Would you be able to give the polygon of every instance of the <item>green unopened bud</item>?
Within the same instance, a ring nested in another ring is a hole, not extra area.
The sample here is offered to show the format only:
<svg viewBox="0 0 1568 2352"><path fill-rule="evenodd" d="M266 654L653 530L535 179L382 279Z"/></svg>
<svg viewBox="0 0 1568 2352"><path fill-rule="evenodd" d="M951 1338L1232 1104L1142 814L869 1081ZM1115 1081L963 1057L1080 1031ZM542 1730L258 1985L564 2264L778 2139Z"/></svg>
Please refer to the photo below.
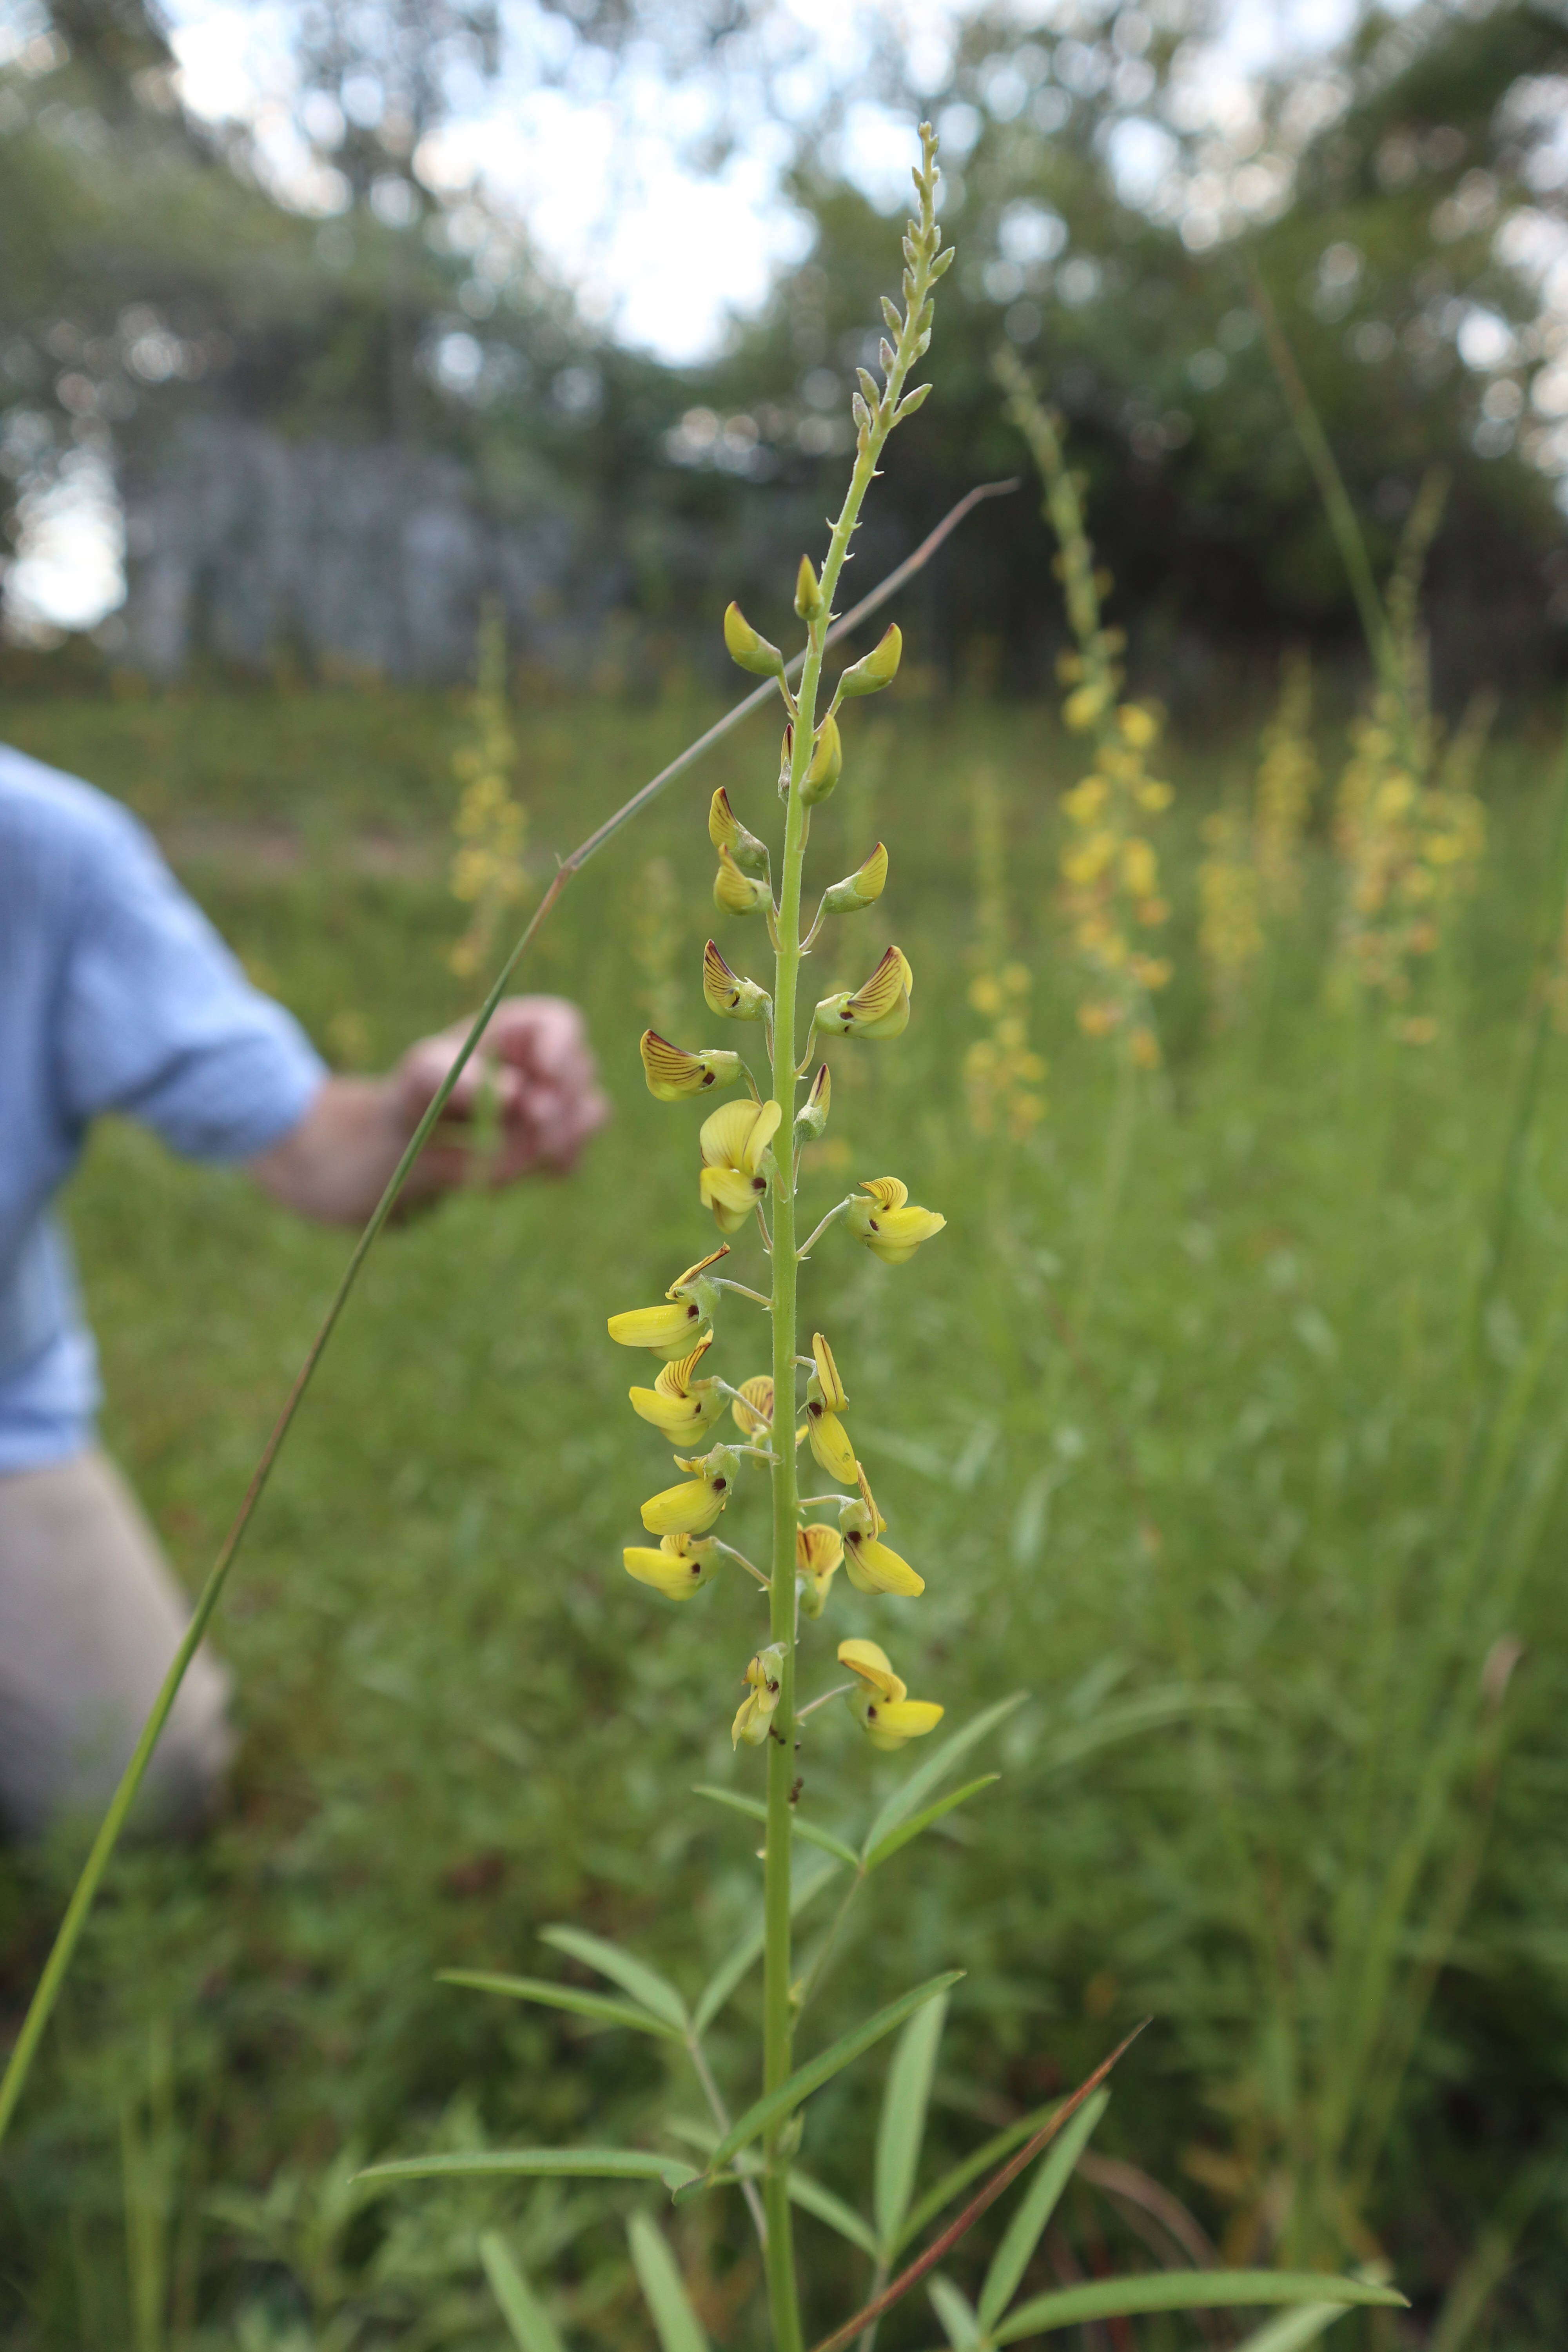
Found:
<svg viewBox="0 0 1568 2352"><path fill-rule="evenodd" d="M831 1083L828 1066L826 1062L820 1066L805 1102L795 1116L795 1128L797 1139L816 1139L822 1134L826 1125L830 1108Z"/></svg>
<svg viewBox="0 0 1568 2352"><path fill-rule="evenodd" d="M783 736L778 780L778 793L781 800L787 802L790 789L793 761L794 724L790 721L785 724Z"/></svg>
<svg viewBox="0 0 1568 2352"><path fill-rule="evenodd" d="M856 872L832 886L825 892L823 903L826 911L838 914L856 911L869 906L880 896L885 886L889 865L888 852L879 842Z"/></svg>
<svg viewBox="0 0 1568 2352"><path fill-rule="evenodd" d="M726 609L723 621L724 640L731 659L745 671L760 677L783 678L784 665L781 651L759 635L745 619L737 603L731 602Z"/></svg>
<svg viewBox="0 0 1568 2352"><path fill-rule="evenodd" d="M889 625L877 646L868 654L844 672L839 679L838 692L840 698L853 698L879 691L892 683L898 673L901 653L901 633L896 624Z"/></svg>
<svg viewBox="0 0 1568 2352"><path fill-rule="evenodd" d="M767 846L739 822L730 803L724 787L714 792L710 807L709 828L710 841L716 849L727 849L737 866L746 875L766 877L770 871Z"/></svg>
<svg viewBox="0 0 1568 2352"><path fill-rule="evenodd" d="M820 614L825 607L820 587L808 557L803 554L800 560L795 599L795 609L797 615L808 622Z"/></svg>
<svg viewBox="0 0 1568 2352"><path fill-rule="evenodd" d="M772 895L768 884L743 874L727 845L719 849L719 867L713 887L714 903L719 911L736 916L749 915L772 903Z"/></svg>
<svg viewBox="0 0 1568 2352"><path fill-rule="evenodd" d="M802 800L806 806L814 805L826 799L834 790L842 771L842 743L836 719L830 715L824 719L816 736L811 760L802 784Z"/></svg>

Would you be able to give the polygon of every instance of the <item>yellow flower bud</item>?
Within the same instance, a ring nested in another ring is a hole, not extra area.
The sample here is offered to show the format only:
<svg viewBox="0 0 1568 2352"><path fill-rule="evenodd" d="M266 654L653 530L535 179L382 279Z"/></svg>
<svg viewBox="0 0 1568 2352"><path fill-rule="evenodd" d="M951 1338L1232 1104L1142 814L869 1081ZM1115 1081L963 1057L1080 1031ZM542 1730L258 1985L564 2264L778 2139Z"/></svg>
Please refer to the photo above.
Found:
<svg viewBox="0 0 1568 2352"><path fill-rule="evenodd" d="M823 1062L819 1066L806 1100L795 1117L795 1129L797 1138L819 1138L826 1125L830 1108L831 1083L828 1066Z"/></svg>
<svg viewBox="0 0 1568 2352"><path fill-rule="evenodd" d="M880 896L885 886L889 866L888 853L882 844L879 843L855 873L832 886L826 891L823 903L828 912L840 913L859 910L870 905Z"/></svg>
<svg viewBox="0 0 1568 2352"><path fill-rule="evenodd" d="M761 677L783 678L784 667L783 656L778 648L761 636L745 619L737 603L731 602L724 613L723 632L726 647L732 660L748 673Z"/></svg>
<svg viewBox="0 0 1568 2352"><path fill-rule="evenodd" d="M707 1049L692 1055L678 1048L651 1029L642 1034L640 1051L648 1088L658 1100L671 1101L694 1098L704 1093L733 1083L742 1073L740 1055L724 1049Z"/></svg>
<svg viewBox="0 0 1568 2352"><path fill-rule="evenodd" d="M709 1009L718 1015L743 1021L760 1020L771 1012L771 998L760 985L735 973L711 939L705 945L702 972L703 995Z"/></svg>
<svg viewBox="0 0 1568 2352"><path fill-rule="evenodd" d="M769 1181L762 1170L762 1161L782 1118L782 1108L775 1100L763 1104L748 1101L729 1102L705 1120L699 1139L703 1165L700 1179L700 1198L712 1211L721 1233L739 1231L766 1194Z"/></svg>
<svg viewBox="0 0 1568 2352"><path fill-rule="evenodd" d="M1158 732L1158 722L1153 713L1142 705L1128 704L1121 707L1117 713L1118 727L1124 741L1136 750L1144 750L1153 743Z"/></svg>
<svg viewBox="0 0 1568 2352"><path fill-rule="evenodd" d="M719 911L741 918L772 904L771 891L766 882L743 875L727 845L719 849L719 866L713 887L714 905Z"/></svg>
<svg viewBox="0 0 1568 2352"><path fill-rule="evenodd" d="M889 625L878 646L868 654L842 673L837 690L839 698L845 699L866 696L881 690L892 683L898 673L901 654L901 633L897 624Z"/></svg>
<svg viewBox="0 0 1568 2352"><path fill-rule="evenodd" d="M800 560L795 599L795 611L799 617L809 622L824 610L821 589L808 557L803 554Z"/></svg>
<svg viewBox="0 0 1568 2352"><path fill-rule="evenodd" d="M842 772L842 742L836 719L830 713L821 723L815 739L811 759L802 782L801 792L803 803L810 807L826 800L833 792ZM787 755L785 781L787 784Z"/></svg>
<svg viewBox="0 0 1568 2352"><path fill-rule="evenodd" d="M901 1034L908 1024L913 973L902 951L894 945L888 950L868 982L853 993L843 992L818 1003L815 1015L817 1027L832 1033L889 1040Z"/></svg>
<svg viewBox="0 0 1568 2352"><path fill-rule="evenodd" d="M749 1691L735 1717L731 1727L732 1744L763 1745L768 1736L782 1692L783 1652L781 1645L772 1644L750 1660L743 1677Z"/></svg>
<svg viewBox="0 0 1568 2352"><path fill-rule="evenodd" d="M822 1523L812 1523L796 1528L797 1581L803 1614L814 1620L822 1617L829 1594L832 1580L844 1559L844 1539L838 1531Z"/></svg>
<svg viewBox="0 0 1568 2352"><path fill-rule="evenodd" d="M715 1540L684 1534L664 1535L658 1549L640 1547L626 1548L622 1553L626 1573L673 1601L691 1598L710 1580L721 1563Z"/></svg>
<svg viewBox="0 0 1568 2352"><path fill-rule="evenodd" d="M852 1201L846 1220L848 1229L885 1263L894 1265L907 1262L921 1244L945 1228L946 1217L917 1206L908 1205L908 1188L897 1178L862 1180L862 1191Z"/></svg>
<svg viewBox="0 0 1568 2352"><path fill-rule="evenodd" d="M1097 682L1080 685L1068 697L1063 707L1063 719L1068 727L1075 731L1085 731L1095 724L1105 707L1107 697L1104 686Z"/></svg>
<svg viewBox="0 0 1568 2352"><path fill-rule="evenodd" d="M854 1638L838 1644L837 1660L858 1677L861 1688L849 1698L850 1709L875 1746L890 1751L932 1730L945 1713L941 1704L909 1700L905 1682L894 1672L885 1652L876 1643Z"/></svg>
<svg viewBox="0 0 1568 2352"><path fill-rule="evenodd" d="M742 1383L736 1398L731 1402L731 1415L736 1425L747 1439L771 1433L773 1408L773 1381L769 1375L757 1375Z"/></svg>
<svg viewBox="0 0 1568 2352"><path fill-rule="evenodd" d="M716 850L727 849L742 874L765 877L770 870L767 846L741 823L732 811L726 790L721 786L714 792L710 806L709 827L710 840Z"/></svg>

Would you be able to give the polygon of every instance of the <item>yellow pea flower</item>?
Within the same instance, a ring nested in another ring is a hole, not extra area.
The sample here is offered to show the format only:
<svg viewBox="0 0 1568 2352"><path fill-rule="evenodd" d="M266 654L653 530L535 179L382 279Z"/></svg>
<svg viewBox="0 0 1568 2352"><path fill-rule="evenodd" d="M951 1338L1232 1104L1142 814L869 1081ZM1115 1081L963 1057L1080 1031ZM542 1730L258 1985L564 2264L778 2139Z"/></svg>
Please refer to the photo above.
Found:
<svg viewBox="0 0 1568 2352"><path fill-rule="evenodd" d="M813 1338L813 1357L816 1368L808 1381L806 1395L807 1433L812 1454L822 1468L843 1484L855 1483L858 1465L840 1415L847 1407L847 1400L829 1345L819 1332Z"/></svg>
<svg viewBox="0 0 1568 2352"><path fill-rule="evenodd" d="M773 1406L773 1383L770 1375L758 1375L742 1383L737 1397L731 1402L731 1415L736 1425L747 1439L771 1433Z"/></svg>
<svg viewBox="0 0 1568 2352"><path fill-rule="evenodd" d="M834 1576L844 1561L845 1545L840 1532L825 1524L812 1523L796 1528L797 1580L802 1612L808 1619L819 1619L825 1611Z"/></svg>
<svg viewBox="0 0 1568 2352"><path fill-rule="evenodd" d="M908 1204L908 1188L897 1178L861 1180L862 1189L853 1199L845 1219L848 1229L885 1263L896 1265L906 1263L921 1244L944 1229L946 1221L942 1214Z"/></svg>
<svg viewBox="0 0 1568 2352"><path fill-rule="evenodd" d="M692 1597L714 1574L721 1561L718 1548L712 1538L699 1538L684 1534L665 1535L657 1549L640 1547L626 1548L622 1555L627 1574L677 1601Z"/></svg>
<svg viewBox="0 0 1568 2352"><path fill-rule="evenodd" d="M887 1525L871 1495L863 1467L857 1463L854 1472L859 1487L859 1500L846 1499L840 1506L840 1519L845 1543L845 1562L851 1583L859 1591L912 1598L924 1591L924 1580L902 1558L879 1540Z"/></svg>
<svg viewBox="0 0 1568 2352"><path fill-rule="evenodd" d="M828 887L824 896L823 905L826 911L836 913L858 911L875 902L885 887L889 868L889 857L885 847L879 841L854 873Z"/></svg>
<svg viewBox="0 0 1568 2352"><path fill-rule="evenodd" d="M740 1054L723 1049L706 1049L694 1054L679 1049L651 1028L641 1035L640 1051L648 1089L658 1100L671 1101L694 1098L710 1090L732 1084L742 1074L742 1067Z"/></svg>
<svg viewBox="0 0 1568 2352"><path fill-rule="evenodd" d="M634 1411L676 1445L694 1445L722 1411L724 1402L713 1380L696 1380L696 1370L712 1342L709 1333L688 1356L666 1363L651 1388L633 1387L628 1393Z"/></svg>
<svg viewBox="0 0 1568 2352"><path fill-rule="evenodd" d="M783 1650L773 1643L752 1657L745 1671L746 1696L735 1716L731 1728L732 1744L737 1747L743 1741L756 1747L765 1743L778 1706L782 1686Z"/></svg>
<svg viewBox="0 0 1568 2352"><path fill-rule="evenodd" d="M755 1021L771 1013L771 999L760 985L735 973L710 938L705 945L702 972L703 995L710 1011L721 1016L745 1021Z"/></svg>
<svg viewBox="0 0 1568 2352"><path fill-rule="evenodd" d="M906 1683L894 1672L886 1654L875 1642L851 1638L838 1644L837 1660L858 1677L861 1687L847 1699L850 1709L875 1746L889 1751L931 1731L943 1717L944 1709L939 1703L909 1700Z"/></svg>
<svg viewBox="0 0 1568 2352"><path fill-rule="evenodd" d="M730 1252L727 1243L680 1275L666 1294L668 1304L623 1312L607 1318L608 1336L618 1344L646 1348L667 1360L687 1355L710 1328L720 1297L717 1284L705 1271Z"/></svg>
<svg viewBox="0 0 1568 2352"><path fill-rule="evenodd" d="M649 1533L659 1536L700 1534L712 1525L726 1507L733 1487L738 1464L732 1449L720 1444L704 1456L675 1457L678 1466L694 1474L690 1478L649 1498L641 1507L642 1522Z"/></svg>
<svg viewBox="0 0 1568 2352"><path fill-rule="evenodd" d="M719 911L743 918L772 903L771 890L764 881L748 877L743 873L727 845L719 849L719 866L713 887L714 903Z"/></svg>
<svg viewBox="0 0 1568 2352"><path fill-rule="evenodd" d="M699 1139L703 1164L700 1178L700 1198L712 1212L721 1233L740 1231L767 1192L768 1181L760 1165L782 1118L781 1106L773 1099L765 1104L739 1100L724 1105L703 1123Z"/></svg>
<svg viewBox="0 0 1568 2352"><path fill-rule="evenodd" d="M906 957L897 946L889 947L868 980L857 992L840 992L819 1003L815 1011L817 1028L832 1033L881 1039L897 1037L908 1025L913 973Z"/></svg>
<svg viewBox="0 0 1568 2352"><path fill-rule="evenodd" d="M724 787L720 787L713 793L710 807L709 830L710 842L716 850L727 850L742 874L765 877L769 871L767 846L736 818Z"/></svg>

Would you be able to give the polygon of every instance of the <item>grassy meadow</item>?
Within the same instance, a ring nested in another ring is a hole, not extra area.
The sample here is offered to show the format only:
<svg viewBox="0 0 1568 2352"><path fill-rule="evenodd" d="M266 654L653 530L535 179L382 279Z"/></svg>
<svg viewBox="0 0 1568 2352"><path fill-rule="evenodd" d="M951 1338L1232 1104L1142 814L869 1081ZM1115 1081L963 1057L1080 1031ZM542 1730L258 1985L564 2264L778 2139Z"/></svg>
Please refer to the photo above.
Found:
<svg viewBox="0 0 1568 2352"><path fill-rule="evenodd" d="M962 1965L927 2164L952 2158L1080 2074L1144 2014L1097 2147L1040 2258L1042 2282L1219 2249L1235 2263L1387 2263L1414 2311L1341 2319L1331 2344L1526 2352L1568 2331L1568 1859L1561 1832L1568 1784L1568 1043L1546 1034L1538 1097L1506 1192L1506 1254L1488 1274L1549 905L1557 746L1551 719L1506 730L1481 763L1489 851L1434 962L1430 1042L1394 1043L1382 1010L1328 988L1340 891L1328 818L1345 729L1327 719L1300 914L1279 918L1222 1023L1196 946L1204 822L1249 782L1268 681L1254 709L1158 755L1177 798L1160 825L1173 977L1158 1003L1164 1066L1127 1087L1106 1042L1082 1034L1055 871L1081 748L1042 709L909 698L847 717L845 782L816 820L812 871L830 880L884 835L893 864L883 904L824 937L818 992L857 981L896 937L919 980L905 1040L834 1048L834 1124L814 1154L823 1208L858 1176L896 1169L950 1223L913 1276L829 1238L803 1286L856 1334L856 1434L896 1541L929 1580L920 1605L835 1593L839 1631L875 1631L955 1724L1012 1689L1029 1694L986 1758L1005 1777L879 1878L837 1974L823 2028L944 1965ZM700 1982L744 1916L757 1874L745 1823L688 1793L756 1777L728 1735L754 1614L736 1580L672 1610L619 1568L662 1450L624 1402L635 1364L603 1328L710 1246L695 1192L697 1111L648 1098L635 1045L645 1023L705 1045L697 966L711 916L705 803L721 782L756 830L773 821L773 730L752 721L619 838L573 887L521 982L584 1003L616 1115L574 1179L458 1198L385 1238L335 1341L247 1545L219 1622L244 1739L225 1817L204 1845L122 1855L0 2168L0 2341L9 2352L500 2350L475 2240L489 2225L563 2284L557 2314L578 2344L645 2342L612 2192L499 2186L357 2191L348 2176L370 2157L504 2141L636 2140L662 2088L658 2048L437 1984L441 1967L541 1969L538 1927L568 1916L636 1942L686 1983ZM457 699L342 691L10 703L0 733L126 798L246 960L342 1066L372 1069L472 1002L447 961L464 919L447 891ZM115 1123L99 1131L67 1202L109 1387L105 1430L188 1580L207 1566L348 1246ZM637 710L608 698L517 713L531 852L540 877L707 718L679 699ZM964 1058L989 1024L970 995L986 959L1022 965L1047 1115L1019 1139L973 1122ZM0 2017L20 2016L80 1844L0 1856ZM680 2215L674 2237L712 2336L728 2346L756 2273L735 2200ZM805 2156L843 2193L867 2170L883 2059L874 2055L813 2103ZM805 1756L805 1803L832 1826L859 1818L901 1765L867 1750L834 1709ZM803 2220L811 2318L852 2306L863 2258ZM1224 2316L1121 2323L1104 2352L1235 2341ZM917 2296L883 2335L889 2352L936 2339Z"/></svg>

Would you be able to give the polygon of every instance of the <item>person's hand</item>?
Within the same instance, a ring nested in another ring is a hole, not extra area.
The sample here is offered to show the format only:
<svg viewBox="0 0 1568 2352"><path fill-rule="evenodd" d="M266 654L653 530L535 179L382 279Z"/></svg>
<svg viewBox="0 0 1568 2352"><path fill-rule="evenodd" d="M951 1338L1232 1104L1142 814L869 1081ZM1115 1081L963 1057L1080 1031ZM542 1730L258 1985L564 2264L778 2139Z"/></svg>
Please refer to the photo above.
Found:
<svg viewBox="0 0 1568 2352"><path fill-rule="evenodd" d="M506 999L498 1007L475 1054L464 1068L415 1173L416 1188L425 1193L476 1181L500 1187L533 1170L569 1171L587 1139L609 1115L579 1010L564 999L540 996ZM462 1023L418 1042L405 1054L388 1081L407 1133L416 1125L457 1055L469 1024ZM472 1140L458 1140L453 1130L467 1124L474 1129Z"/></svg>

